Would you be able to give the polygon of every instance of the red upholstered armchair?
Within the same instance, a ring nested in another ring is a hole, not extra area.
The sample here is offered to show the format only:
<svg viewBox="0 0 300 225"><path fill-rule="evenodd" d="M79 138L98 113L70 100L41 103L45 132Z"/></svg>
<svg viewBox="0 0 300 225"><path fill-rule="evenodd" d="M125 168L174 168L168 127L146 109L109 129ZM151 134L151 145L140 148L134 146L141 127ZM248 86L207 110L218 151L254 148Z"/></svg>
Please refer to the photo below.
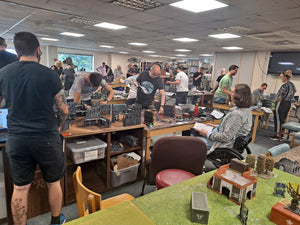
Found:
<svg viewBox="0 0 300 225"><path fill-rule="evenodd" d="M155 178L158 173L163 170L170 169L178 169L186 171L196 175L202 174L204 162L205 162L207 153L207 149L205 143L200 139L196 137L184 136L173 136L169 137L164 137L159 139L154 145L152 153L151 158L146 161L147 174L143 184L142 193L143 196L144 192L145 183L153 185L155 184Z"/></svg>

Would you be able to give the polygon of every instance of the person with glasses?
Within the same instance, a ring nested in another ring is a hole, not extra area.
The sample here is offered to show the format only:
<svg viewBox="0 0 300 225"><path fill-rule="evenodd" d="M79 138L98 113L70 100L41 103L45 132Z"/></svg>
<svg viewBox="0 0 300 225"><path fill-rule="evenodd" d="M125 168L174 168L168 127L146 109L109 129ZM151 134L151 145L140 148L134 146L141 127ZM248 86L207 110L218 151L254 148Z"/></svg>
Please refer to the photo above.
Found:
<svg viewBox="0 0 300 225"><path fill-rule="evenodd" d="M6 149L8 157L14 185L11 201L11 208L14 224L26 224L28 204L28 194L35 175L36 166L39 165L42 172L43 178L47 185L49 193L49 203L51 210L51 224L63 224L66 218L61 214L62 200L62 191L60 181L64 175L65 169L65 160L62 141L59 134L59 128L67 118L68 112L68 108L61 82L55 71L38 63L41 57L40 43L34 34L27 32L20 32L15 34L14 39L14 45L20 61L8 65L0 70L0 96L6 100L6 106L8 110L7 122L8 126L8 140L6 144ZM57 116L53 109L54 104L58 110Z"/></svg>
<svg viewBox="0 0 300 225"><path fill-rule="evenodd" d="M137 97L136 102L137 104L141 104L144 109L147 109L152 103L153 102L156 91L159 90L159 93L161 97L161 101L160 105L159 114L163 114L164 107L163 109L163 107L165 103L165 95L164 88L161 77L160 78L161 70L159 65L153 65L150 70L151 71L144 71L138 76L136 80L138 84Z"/></svg>

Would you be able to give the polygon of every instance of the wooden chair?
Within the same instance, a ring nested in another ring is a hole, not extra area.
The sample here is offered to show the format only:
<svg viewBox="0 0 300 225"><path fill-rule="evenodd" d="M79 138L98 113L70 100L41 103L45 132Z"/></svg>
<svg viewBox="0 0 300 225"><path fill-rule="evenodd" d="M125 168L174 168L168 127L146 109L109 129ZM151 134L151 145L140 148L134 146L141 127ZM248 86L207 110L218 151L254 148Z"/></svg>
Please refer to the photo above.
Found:
<svg viewBox="0 0 300 225"><path fill-rule="evenodd" d="M82 183L82 177L81 168L79 165L73 175L73 180L76 197L77 204L78 208L78 213L79 217L81 217L102 209L108 208L112 206L120 203L126 201L135 199L134 198L134 197L128 194L123 194L104 200L101 199L101 195L92 191L85 187Z"/></svg>

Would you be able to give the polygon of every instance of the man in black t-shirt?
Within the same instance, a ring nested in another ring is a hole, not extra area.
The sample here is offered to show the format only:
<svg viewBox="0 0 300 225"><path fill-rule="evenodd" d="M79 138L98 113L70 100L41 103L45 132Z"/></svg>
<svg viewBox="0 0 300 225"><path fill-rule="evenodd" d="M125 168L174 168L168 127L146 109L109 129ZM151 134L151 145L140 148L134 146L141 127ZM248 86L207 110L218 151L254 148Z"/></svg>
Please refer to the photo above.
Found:
<svg viewBox="0 0 300 225"><path fill-rule="evenodd" d="M51 224L61 224L65 221L65 217L61 214L62 200L62 192L60 183L60 179L64 176L65 164L62 142L59 135L58 126L62 125L68 114L68 109L62 85L55 71L39 64L41 53L38 39L32 33L26 32L20 32L15 34L14 39L15 48L20 60L5 67L0 70L0 97L5 99L8 110L8 114L7 119L9 136L6 145L14 186L11 202L11 207L13 218L15 224L26 224L26 220L28 200L27 198L31 184L34 178L35 169L38 164L48 188L49 194L49 201L52 215ZM56 118L53 108L54 103L59 112Z"/></svg>
<svg viewBox="0 0 300 225"><path fill-rule="evenodd" d="M222 78L226 75L226 69L224 68L222 68L221 73L221 75L219 75L216 81L216 83L214 87L210 92L213 93L216 91Z"/></svg>
<svg viewBox="0 0 300 225"><path fill-rule="evenodd" d="M157 65L153 65L150 70L151 71L144 71L138 76L136 80L138 83L137 98L136 102L137 104L141 104L144 108L148 108L152 103L153 102L156 91L158 88L161 98L161 105L159 110L159 114L163 114L163 107L165 103L165 94L163 85L162 81L160 77L160 67Z"/></svg>
<svg viewBox="0 0 300 225"><path fill-rule="evenodd" d="M201 82L202 80L204 69L203 67L200 67L199 71L196 72L193 76L193 86L197 88L195 89L200 89L198 90L202 89L202 82Z"/></svg>
<svg viewBox="0 0 300 225"><path fill-rule="evenodd" d="M5 39L4 40L1 36L0 38L0 69L5 66L13 62L18 61L17 57L16 55L6 51L7 45Z"/></svg>

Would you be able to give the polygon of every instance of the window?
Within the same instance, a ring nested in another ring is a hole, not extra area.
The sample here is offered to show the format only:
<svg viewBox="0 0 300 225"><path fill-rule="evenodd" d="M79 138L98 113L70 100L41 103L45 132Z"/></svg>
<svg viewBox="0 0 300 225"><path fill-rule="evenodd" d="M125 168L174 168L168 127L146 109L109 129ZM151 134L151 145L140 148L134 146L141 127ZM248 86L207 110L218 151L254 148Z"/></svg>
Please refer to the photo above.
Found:
<svg viewBox="0 0 300 225"><path fill-rule="evenodd" d="M78 71L94 71L93 64L93 56L91 55L86 55L72 54L62 53L58 53L58 59L63 62L67 57L71 57L74 65L76 66Z"/></svg>

